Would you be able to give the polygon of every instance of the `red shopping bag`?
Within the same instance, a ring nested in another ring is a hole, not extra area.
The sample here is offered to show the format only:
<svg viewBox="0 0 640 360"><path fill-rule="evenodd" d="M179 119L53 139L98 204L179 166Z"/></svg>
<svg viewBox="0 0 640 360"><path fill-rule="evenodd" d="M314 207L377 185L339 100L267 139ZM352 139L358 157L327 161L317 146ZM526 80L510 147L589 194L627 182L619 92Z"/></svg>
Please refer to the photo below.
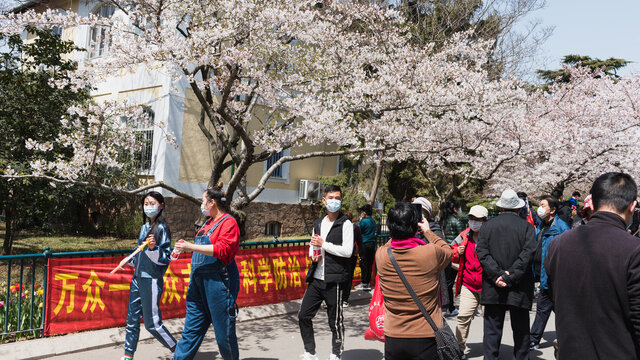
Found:
<svg viewBox="0 0 640 360"><path fill-rule="evenodd" d="M384 316L385 310L383 297L379 282L379 275L376 275L375 281L375 285L371 301L369 307L369 328L365 332L364 336L366 340L376 340L384 342Z"/></svg>

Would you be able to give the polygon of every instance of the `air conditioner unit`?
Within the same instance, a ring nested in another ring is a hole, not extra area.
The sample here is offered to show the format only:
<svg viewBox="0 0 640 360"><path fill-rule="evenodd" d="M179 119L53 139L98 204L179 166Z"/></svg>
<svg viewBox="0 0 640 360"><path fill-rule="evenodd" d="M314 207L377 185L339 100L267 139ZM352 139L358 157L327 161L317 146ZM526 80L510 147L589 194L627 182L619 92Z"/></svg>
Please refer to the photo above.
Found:
<svg viewBox="0 0 640 360"><path fill-rule="evenodd" d="M309 180L300 180L299 193L299 200L320 200L322 197L322 186L319 181Z"/></svg>

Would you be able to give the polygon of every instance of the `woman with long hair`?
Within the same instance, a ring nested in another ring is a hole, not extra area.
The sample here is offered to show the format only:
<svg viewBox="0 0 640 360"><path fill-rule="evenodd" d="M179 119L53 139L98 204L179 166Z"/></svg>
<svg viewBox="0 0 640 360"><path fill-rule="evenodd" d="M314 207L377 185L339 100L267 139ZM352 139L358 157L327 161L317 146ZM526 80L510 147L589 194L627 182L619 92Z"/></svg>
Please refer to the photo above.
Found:
<svg viewBox="0 0 640 360"><path fill-rule="evenodd" d="M135 268L134 274L131 281L129 299L125 342L123 359L132 359L138 343L140 328L140 319L144 318L145 328L164 346L174 351L176 345L176 341L163 324L159 303L163 290L164 285L163 276L170 262L170 256L171 234L167 223L162 215L165 205L164 197L156 191L151 191L142 198L142 211L143 224L139 233L138 246L148 240L148 244L145 250L141 251L133 257L129 265Z"/></svg>

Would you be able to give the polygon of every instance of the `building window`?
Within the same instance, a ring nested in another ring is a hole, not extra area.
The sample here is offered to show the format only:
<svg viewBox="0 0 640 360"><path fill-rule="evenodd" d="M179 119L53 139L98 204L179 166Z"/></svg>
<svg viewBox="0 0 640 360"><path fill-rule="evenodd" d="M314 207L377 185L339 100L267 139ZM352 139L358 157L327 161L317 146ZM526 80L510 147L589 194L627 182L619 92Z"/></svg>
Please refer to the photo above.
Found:
<svg viewBox="0 0 640 360"><path fill-rule="evenodd" d="M344 169L344 167L343 156L339 155L337 157L337 174L340 174Z"/></svg>
<svg viewBox="0 0 640 360"><path fill-rule="evenodd" d="M105 54L108 50L110 40L110 36L108 34L110 27L106 26L97 26L90 29L90 41L88 55L89 53L89 58L96 58ZM103 4L96 9L93 13L100 17L112 17L116 9L115 5Z"/></svg>
<svg viewBox="0 0 640 360"><path fill-rule="evenodd" d="M56 35L60 36L61 39L62 37L63 28L57 26L52 28L51 32ZM58 8L53 10L56 14L62 15L66 15L66 11L63 9Z"/></svg>
<svg viewBox="0 0 640 360"><path fill-rule="evenodd" d="M154 133L153 128L155 114L152 109L145 107L143 111L147 118L143 122L138 121L136 125L135 136L136 142L139 146L137 151L134 155L134 162L136 169L140 172L149 172L152 168L153 140Z"/></svg>
<svg viewBox="0 0 640 360"><path fill-rule="evenodd" d="M278 160L284 156L284 151L280 151L274 155L266 161L266 169L268 169L275 164ZM279 165L276 169L271 175L272 178L284 178L283 169L283 165Z"/></svg>
<svg viewBox="0 0 640 360"><path fill-rule="evenodd" d="M265 226L265 235L268 236L280 236L282 224L276 221L271 221L273 222L268 222Z"/></svg>

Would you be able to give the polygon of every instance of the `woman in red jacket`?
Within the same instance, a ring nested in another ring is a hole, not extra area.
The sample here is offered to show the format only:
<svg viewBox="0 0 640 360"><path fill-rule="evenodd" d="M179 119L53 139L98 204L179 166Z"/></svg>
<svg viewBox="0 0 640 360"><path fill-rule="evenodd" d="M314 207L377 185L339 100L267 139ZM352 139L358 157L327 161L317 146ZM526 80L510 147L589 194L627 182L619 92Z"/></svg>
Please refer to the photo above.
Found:
<svg viewBox="0 0 640 360"><path fill-rule="evenodd" d="M470 326L480 302L482 287L482 267L475 251L475 247L479 236L479 232L483 223L488 220L488 211L484 206L476 205L470 208L469 215L469 227L462 231L451 244L453 252L452 262L459 264L456 284L455 295L460 296L459 313L457 319L456 335L461 351L465 352L467 338Z"/></svg>

